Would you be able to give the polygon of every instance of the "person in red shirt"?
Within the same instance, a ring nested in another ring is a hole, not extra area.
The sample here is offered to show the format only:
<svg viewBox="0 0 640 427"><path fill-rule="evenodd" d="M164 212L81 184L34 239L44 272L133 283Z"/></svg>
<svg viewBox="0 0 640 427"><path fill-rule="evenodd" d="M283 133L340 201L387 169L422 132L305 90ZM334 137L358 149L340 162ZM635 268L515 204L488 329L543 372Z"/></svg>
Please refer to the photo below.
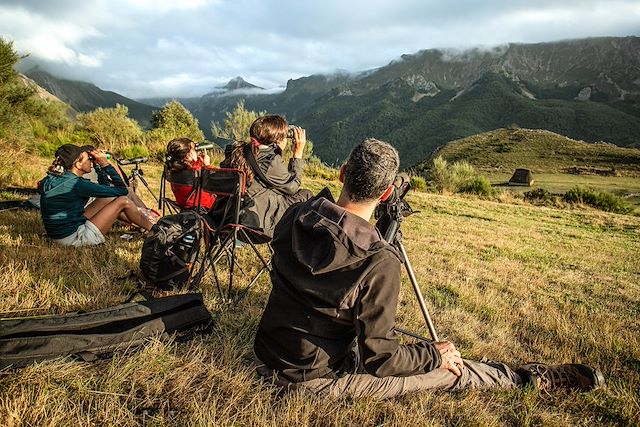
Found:
<svg viewBox="0 0 640 427"><path fill-rule="evenodd" d="M178 172L186 170L191 170L196 171L210 165L210 157L205 153L196 151L194 142L188 138L175 138L168 143L167 150L167 167L169 172ZM198 204L198 196L192 185L185 184L171 183L171 189L174 195L176 203L181 209L194 209ZM204 191L199 195L200 209L207 210L212 206L215 201L215 195Z"/></svg>

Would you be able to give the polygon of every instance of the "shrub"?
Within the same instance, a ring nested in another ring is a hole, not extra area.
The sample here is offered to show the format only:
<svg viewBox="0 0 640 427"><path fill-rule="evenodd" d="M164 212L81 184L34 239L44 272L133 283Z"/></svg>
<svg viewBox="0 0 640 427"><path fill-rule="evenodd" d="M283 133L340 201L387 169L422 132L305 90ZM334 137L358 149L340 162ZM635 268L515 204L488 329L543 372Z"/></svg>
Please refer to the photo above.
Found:
<svg viewBox="0 0 640 427"><path fill-rule="evenodd" d="M564 195L563 200L569 203L581 204L585 204L604 211L625 214L631 213L634 209L619 197L609 193L588 188L578 186L571 189Z"/></svg>
<svg viewBox="0 0 640 427"><path fill-rule="evenodd" d="M453 193L459 192L463 188L469 185L477 176L475 169L472 165L465 161L455 162L451 165L441 157L437 157L433 159L433 165L431 172L433 184L440 193L448 192Z"/></svg>
<svg viewBox="0 0 640 427"><path fill-rule="evenodd" d="M494 195L494 191L489 181L486 177L482 176L478 176L462 187L460 191L464 193L473 194L480 196L484 198L489 198Z"/></svg>
<svg viewBox="0 0 640 427"><path fill-rule="evenodd" d="M538 188L533 190L525 192L524 197L525 201L533 203L539 202L548 203L552 202L554 197L551 192L542 188Z"/></svg>
<svg viewBox="0 0 640 427"><path fill-rule="evenodd" d="M436 189L438 191L442 193L449 187L449 179L448 162L444 159L439 156L433 159L433 166L431 170L431 174L432 182Z"/></svg>
<svg viewBox="0 0 640 427"><path fill-rule="evenodd" d="M28 153L24 147L19 146L19 144L13 144L0 139L0 151L2 154L0 157L0 187L33 187L38 179L42 178L44 172L32 167L40 161L35 155Z"/></svg>
<svg viewBox="0 0 640 427"><path fill-rule="evenodd" d="M74 144L80 146L93 144L89 131L82 129L76 129L75 131L63 130L59 130L49 135L46 141L37 144L36 148L40 155L46 157L53 157L57 149L64 144Z"/></svg>
<svg viewBox="0 0 640 427"><path fill-rule="evenodd" d="M461 161L459 162L454 162L451 167L450 176L450 183L452 192L460 192L462 188L464 188L469 185L475 179L477 175L475 169L472 165L465 161Z"/></svg>
<svg viewBox="0 0 640 427"><path fill-rule="evenodd" d="M119 104L114 108L98 108L91 112L77 115L77 120L81 127L87 131L96 145L103 149L113 152L118 152L125 149L133 144L139 144L142 136L142 131L137 121L128 117L128 107Z"/></svg>
<svg viewBox="0 0 640 427"><path fill-rule="evenodd" d="M317 177L322 178L328 180L337 180L339 177L339 170L331 167L325 164L316 156L312 156L305 164L304 172L305 176L310 177Z"/></svg>
<svg viewBox="0 0 640 427"><path fill-rule="evenodd" d="M150 153L148 149L145 146L138 144L127 147L119 152L122 158L129 159L139 157L148 157Z"/></svg>
<svg viewBox="0 0 640 427"><path fill-rule="evenodd" d="M245 109L244 100L240 100L232 112L227 112L226 117L221 125L215 122L211 122L211 131L214 136L229 139L236 141L249 141L249 130L251 125L258 117L266 114L266 112L256 112Z"/></svg>
<svg viewBox="0 0 640 427"><path fill-rule="evenodd" d="M426 191L427 187L426 180L424 177L416 175L411 175L410 178L411 185L412 189L423 192Z"/></svg>

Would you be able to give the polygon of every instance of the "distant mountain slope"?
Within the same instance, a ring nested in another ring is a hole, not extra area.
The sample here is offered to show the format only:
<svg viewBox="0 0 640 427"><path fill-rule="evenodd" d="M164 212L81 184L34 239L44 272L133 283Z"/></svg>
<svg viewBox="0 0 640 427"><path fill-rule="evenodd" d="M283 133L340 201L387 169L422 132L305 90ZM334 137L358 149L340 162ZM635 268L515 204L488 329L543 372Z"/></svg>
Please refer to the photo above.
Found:
<svg viewBox="0 0 640 427"><path fill-rule="evenodd" d="M245 99L247 108L285 114L288 119L308 128L316 152L324 161L340 163L359 140L369 135L388 140L400 150L403 167L415 164L447 141L516 123L522 127L547 129L590 142L602 140L624 146L640 145L640 37L600 38L534 44L512 44L490 50L470 50L462 52L432 49L408 55L381 68L356 75L312 76L290 81L282 94L228 98L209 97L189 106L205 128L213 120L221 120L239 99Z"/></svg>
<svg viewBox="0 0 640 427"><path fill-rule="evenodd" d="M374 136L391 142L400 152L403 166L410 166L420 161L437 147L448 141L516 123L521 127L546 129L590 142L603 140L621 145L631 145L640 141L640 117L622 111L606 103L565 100L534 100L523 94L518 84L502 74L487 73L462 91L445 90L417 102L411 101L415 90L402 80L394 81L360 96L328 96L316 102L313 109L298 121L309 128L309 135L315 141L314 149L324 160L333 161L344 159L355 142L369 136Z"/></svg>
<svg viewBox="0 0 640 427"><path fill-rule="evenodd" d="M419 164L417 169L422 171L429 170L433 158L439 156L451 162L466 161L482 171L511 173L515 168L526 168L538 173L545 172L566 172L571 169L590 170L607 170L613 168L619 174L640 177L640 149L618 147L610 144L588 143L577 141L549 131L528 129L498 129L449 142Z"/></svg>
<svg viewBox="0 0 640 427"><path fill-rule="evenodd" d="M241 99L249 110L283 114L289 121L308 128L308 137L314 142L314 152L328 163L342 163L353 146L366 137L375 137L389 141L399 150L403 167L415 165L448 141L514 124L526 128L545 129L588 142L606 141L621 146L640 147L640 37L609 37L531 44L510 44L492 49L459 51L447 49L431 49L402 57L383 67L355 74L340 72L329 75L314 75L288 81L285 91L273 95L239 77L201 97L177 99L194 114L206 136L211 136L211 121L221 122ZM130 115L146 125L154 108L100 89L87 83L56 79L42 72L29 75L45 88L80 111L121 103L129 107ZM157 108L165 104L165 99L148 100Z"/></svg>
<svg viewBox="0 0 640 427"><path fill-rule="evenodd" d="M92 84L84 82L61 79L54 76L40 69L36 68L29 71L25 74L39 85L68 104L77 111L82 112L91 111L99 107L108 108L114 107L118 104L127 106L129 110L129 117L136 119L143 127L149 127L152 113L156 108L141 103L125 97L117 93L109 91L105 91Z"/></svg>
<svg viewBox="0 0 640 427"><path fill-rule="evenodd" d="M58 97L52 94L48 91L39 85L33 80L23 74L19 74L18 76L22 81L26 85L31 88L35 90L37 96L48 101L51 101L63 103Z"/></svg>

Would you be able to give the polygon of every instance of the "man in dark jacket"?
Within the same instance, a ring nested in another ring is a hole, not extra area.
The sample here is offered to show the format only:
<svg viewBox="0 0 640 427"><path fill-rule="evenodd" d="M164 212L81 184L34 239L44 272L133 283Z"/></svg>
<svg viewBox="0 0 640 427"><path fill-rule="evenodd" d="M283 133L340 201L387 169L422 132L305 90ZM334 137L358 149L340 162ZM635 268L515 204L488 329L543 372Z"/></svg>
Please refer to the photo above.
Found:
<svg viewBox="0 0 640 427"><path fill-rule="evenodd" d="M463 360L452 342L423 342L401 345L394 330L400 282L401 263L398 254L369 222L378 202L390 194L399 163L398 153L389 144L369 138L355 148L340 172L345 185L336 204L327 191L306 202L295 205L286 212L275 231L272 279L273 289L259 325L254 346L258 373L279 385L291 388L302 388L325 395L375 396L385 398L432 388L457 389L470 387L485 388L498 386L509 387L531 384L546 388L564 386L572 388L591 389L605 384L601 372L583 365L526 365L515 372L502 363Z"/></svg>

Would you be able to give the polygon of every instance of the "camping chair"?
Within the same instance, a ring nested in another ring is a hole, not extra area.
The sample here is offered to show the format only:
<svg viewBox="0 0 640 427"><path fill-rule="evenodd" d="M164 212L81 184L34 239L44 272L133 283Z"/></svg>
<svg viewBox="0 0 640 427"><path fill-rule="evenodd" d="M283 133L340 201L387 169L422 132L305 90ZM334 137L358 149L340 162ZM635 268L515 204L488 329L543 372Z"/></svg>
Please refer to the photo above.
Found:
<svg viewBox="0 0 640 427"><path fill-rule="evenodd" d="M165 208L171 214L177 214L183 209L175 200L167 196L167 183L186 186L192 187L192 194L195 194L197 206L199 207L200 203L199 202L201 190L201 185L200 171L196 170L187 169L179 171L171 171L165 164L161 179L159 203L158 207L164 217L165 213ZM191 195L187 198L190 199ZM169 192L171 195L171 190Z"/></svg>
<svg viewBox="0 0 640 427"><path fill-rule="evenodd" d="M209 167L202 170L201 179L201 189L216 194L216 203L212 210L217 212L216 218L212 218L214 231L210 240L211 244L207 251L196 284L201 279L207 264L211 265L214 279L219 293L223 300L233 301L232 294L234 275L236 268L246 276L242 266L238 264L236 252L238 241L248 245L261 263L260 268L247 285L242 295L237 301L249 291L264 271L270 271L271 265L271 248L268 244L269 254L266 258L260 252L257 245L270 243L271 238L260 231L240 223L240 213L243 199L246 193L245 174L238 169ZM229 270L226 295L217 272L217 266L224 257Z"/></svg>

